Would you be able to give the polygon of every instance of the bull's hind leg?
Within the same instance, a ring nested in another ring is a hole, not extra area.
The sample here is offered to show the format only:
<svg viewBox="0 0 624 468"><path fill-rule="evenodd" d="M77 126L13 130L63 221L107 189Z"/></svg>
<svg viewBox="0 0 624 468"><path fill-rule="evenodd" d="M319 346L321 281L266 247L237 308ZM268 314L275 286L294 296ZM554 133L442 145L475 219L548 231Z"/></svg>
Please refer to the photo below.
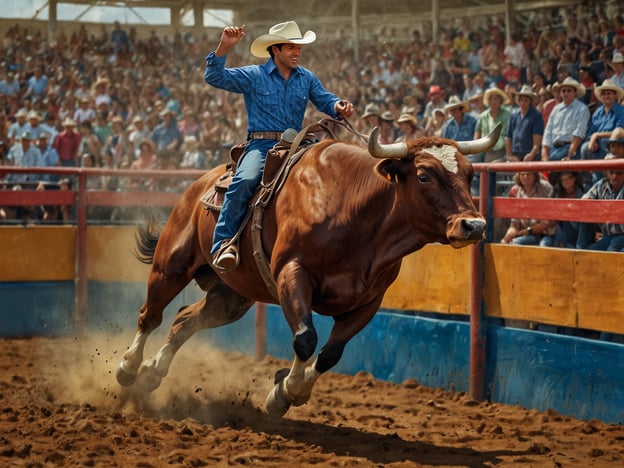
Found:
<svg viewBox="0 0 624 468"><path fill-rule="evenodd" d="M167 374L172 361L176 353L189 338L199 330L218 327L239 320L253 304L253 301L239 295L224 284L215 275L215 283L209 290L203 300L180 309L172 326L167 342L154 357L143 362L139 369L137 379L137 385L145 391L152 391L156 389Z"/></svg>

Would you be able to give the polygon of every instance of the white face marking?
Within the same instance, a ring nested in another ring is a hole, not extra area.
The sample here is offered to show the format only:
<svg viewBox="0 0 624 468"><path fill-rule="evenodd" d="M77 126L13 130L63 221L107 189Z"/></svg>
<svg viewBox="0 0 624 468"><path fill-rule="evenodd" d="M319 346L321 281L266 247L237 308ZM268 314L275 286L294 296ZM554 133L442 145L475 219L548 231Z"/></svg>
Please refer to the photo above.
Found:
<svg viewBox="0 0 624 468"><path fill-rule="evenodd" d="M457 148L449 145L443 145L442 147L434 146L424 149L423 151L433 156L440 161L447 171L457 174L458 172L458 165L456 157Z"/></svg>

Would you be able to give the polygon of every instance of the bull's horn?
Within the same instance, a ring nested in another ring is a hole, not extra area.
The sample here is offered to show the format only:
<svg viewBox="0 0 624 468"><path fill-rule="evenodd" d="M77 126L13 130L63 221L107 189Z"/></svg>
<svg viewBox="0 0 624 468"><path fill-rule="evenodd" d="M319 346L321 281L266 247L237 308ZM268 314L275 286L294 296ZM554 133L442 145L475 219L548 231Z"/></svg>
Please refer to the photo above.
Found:
<svg viewBox="0 0 624 468"><path fill-rule="evenodd" d="M376 158L401 158L407 156L407 147L405 143L393 143L385 145L379 145L377 138L379 128L375 127L369 135L368 146L368 150L371 155Z"/></svg>
<svg viewBox="0 0 624 468"><path fill-rule="evenodd" d="M502 129L502 125L503 124L499 123L490 134L477 140L457 142L459 151L465 155L480 153L487 151L492 147L493 147L499 138Z"/></svg>

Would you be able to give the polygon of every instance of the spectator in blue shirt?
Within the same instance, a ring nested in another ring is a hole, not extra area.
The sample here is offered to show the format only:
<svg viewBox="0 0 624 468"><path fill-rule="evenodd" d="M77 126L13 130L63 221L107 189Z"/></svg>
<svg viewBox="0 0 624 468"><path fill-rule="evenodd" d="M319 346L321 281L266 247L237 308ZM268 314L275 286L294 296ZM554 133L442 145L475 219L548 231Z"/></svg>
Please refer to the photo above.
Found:
<svg viewBox="0 0 624 468"><path fill-rule="evenodd" d="M180 147L183 141L182 135L177 125L174 111L168 108L164 108L159 114L162 119L161 123L155 127L151 138L156 146L157 154L159 157L168 159L174 156Z"/></svg>
<svg viewBox="0 0 624 468"><path fill-rule="evenodd" d="M511 116L506 136L506 160L511 162L522 161L533 161L539 157L544 128L543 116L534 106L538 99L538 97L529 85L523 85L520 90L514 93L518 108Z"/></svg>
<svg viewBox="0 0 624 468"><path fill-rule="evenodd" d="M582 159L603 159L608 152L607 141L613 130L619 127L624 127L624 107L619 103L624 97L624 90L618 86L610 79L605 79L602 85L595 87L595 94L601 104L594 112L589 123L589 127L585 141L581 146L580 154ZM594 172L592 180L594 184L603 176L601 172Z"/></svg>
<svg viewBox="0 0 624 468"><path fill-rule="evenodd" d="M578 159L579 155L578 151L582 142L586 136L590 115L588 107L579 100L585 95L585 87L572 78L568 77L559 85L562 101L555 105L545 127L541 157L545 161L554 161Z"/></svg>
<svg viewBox="0 0 624 468"><path fill-rule="evenodd" d="M51 145L52 135L48 132L44 131L39 136L37 145L42 155L43 162L43 166L50 167L57 167L59 162L59 157L55 148ZM41 180L49 182L59 182L59 175L45 174L41 176Z"/></svg>
<svg viewBox="0 0 624 468"><path fill-rule="evenodd" d="M26 94L28 95L35 96L40 98L44 98L46 94L48 85L48 77L44 73L43 67L39 65L35 69L34 73L27 81L27 89Z"/></svg>
<svg viewBox="0 0 624 468"><path fill-rule="evenodd" d="M248 204L260 181L267 151L276 144L284 131L289 128L301 130L307 104L310 100L318 110L335 118L341 116L350 117L353 112L352 104L341 99L324 88L320 81L313 73L299 65L302 45L314 42L317 35L311 30L302 35L296 21L287 21L271 27L269 33L256 38L250 47L253 56L269 59L263 64L231 68L224 68L228 51L245 36L245 26L224 28L217 48L206 57L205 81L214 87L236 93L243 94L248 118L248 142L245 156L237 166L234 178L228 189L215 229L212 250L214 265L224 271L230 270L238 266L238 249L234 242L230 242L235 236L246 213Z"/></svg>
<svg viewBox="0 0 624 468"><path fill-rule="evenodd" d="M477 123L477 119L469 113L470 108L468 104L459 100L458 96L451 96L448 103L444 108L446 113L450 117L445 123L442 132L442 137L457 141L473 141Z"/></svg>

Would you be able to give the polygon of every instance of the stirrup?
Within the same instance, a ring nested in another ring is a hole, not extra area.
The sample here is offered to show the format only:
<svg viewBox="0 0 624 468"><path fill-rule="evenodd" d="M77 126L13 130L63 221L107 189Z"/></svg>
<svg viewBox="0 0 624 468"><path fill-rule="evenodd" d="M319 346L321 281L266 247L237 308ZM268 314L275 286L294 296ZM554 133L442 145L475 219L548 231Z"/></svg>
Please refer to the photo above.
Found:
<svg viewBox="0 0 624 468"><path fill-rule="evenodd" d="M213 256L213 264L219 271L226 272L233 270L239 265L240 259L237 245L228 241L224 241L218 251Z"/></svg>

